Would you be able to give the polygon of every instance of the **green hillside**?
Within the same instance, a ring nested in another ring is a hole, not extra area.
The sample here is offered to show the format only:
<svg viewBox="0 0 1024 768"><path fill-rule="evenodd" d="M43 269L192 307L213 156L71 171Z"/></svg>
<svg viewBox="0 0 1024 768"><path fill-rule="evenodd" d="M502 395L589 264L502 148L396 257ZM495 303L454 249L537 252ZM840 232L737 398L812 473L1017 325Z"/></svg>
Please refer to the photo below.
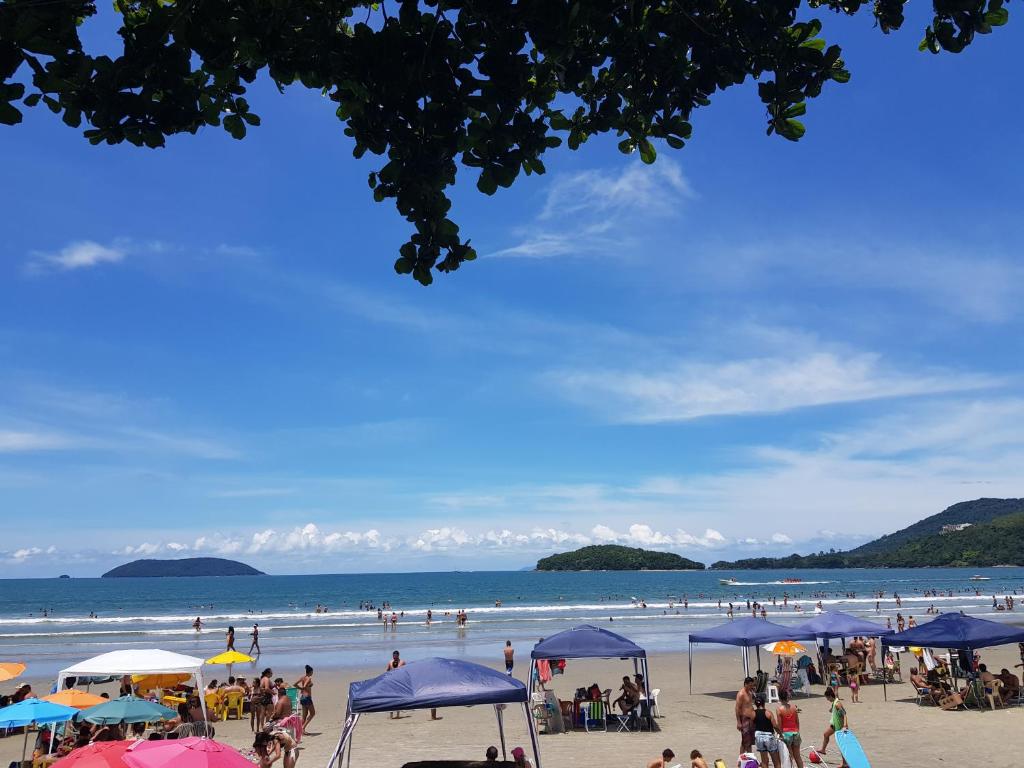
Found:
<svg viewBox="0 0 1024 768"><path fill-rule="evenodd" d="M873 567L977 567L997 565L1024 565L1024 499L979 499L954 505L909 527L880 538L852 550L804 555L795 554L778 558L753 558L729 562L720 560L712 565L712 569L775 569ZM971 523L970 527L960 531L941 534L942 526Z"/></svg>
<svg viewBox="0 0 1024 768"><path fill-rule="evenodd" d="M1004 499L982 498L974 500L957 503L940 512L892 534L886 535L851 550L849 554L862 555L892 551L901 545L941 531L943 526L970 523L974 525L991 522L997 518L1024 511L1024 499Z"/></svg>
<svg viewBox="0 0 1024 768"><path fill-rule="evenodd" d="M543 571L624 570L704 570L704 564L687 559L673 553L652 551L616 545L592 545L573 551L549 556L538 561L536 570Z"/></svg>

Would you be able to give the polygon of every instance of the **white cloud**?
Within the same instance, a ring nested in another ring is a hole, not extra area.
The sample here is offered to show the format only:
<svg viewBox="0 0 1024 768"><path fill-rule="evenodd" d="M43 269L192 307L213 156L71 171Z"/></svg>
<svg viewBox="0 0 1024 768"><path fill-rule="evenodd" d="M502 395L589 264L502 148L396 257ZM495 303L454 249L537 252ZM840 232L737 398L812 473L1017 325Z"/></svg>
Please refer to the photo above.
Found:
<svg viewBox="0 0 1024 768"><path fill-rule="evenodd" d="M669 159L663 159L649 167L635 160L618 171L588 170L555 177L548 187L545 203L533 224L523 229L521 242L488 254L495 257L542 258L601 255L628 256L634 247L634 234L643 229L642 222L678 214L681 208L694 194L678 165Z"/></svg>
<svg viewBox="0 0 1024 768"><path fill-rule="evenodd" d="M105 246L90 240L84 240L71 243L55 253L33 253L31 265L38 267L45 266L67 271L94 267L105 263L109 264L122 261L126 257L126 252L122 247L112 246Z"/></svg>
<svg viewBox="0 0 1024 768"><path fill-rule="evenodd" d="M875 354L820 351L793 357L779 356L712 362L682 361L654 370L567 370L552 372L545 377L549 384L571 400L606 412L612 420L630 423L650 423L682 421L709 416L780 412L810 406L964 391L997 386L1002 382L994 377L945 371L903 371L887 365Z"/></svg>
<svg viewBox="0 0 1024 768"><path fill-rule="evenodd" d="M785 534L776 532L772 534L771 541L776 544L792 544L793 542L792 538Z"/></svg>
<svg viewBox="0 0 1024 768"><path fill-rule="evenodd" d="M0 453L12 453L62 450L75 447L76 443L75 439L70 436L61 433L11 430L0 430Z"/></svg>

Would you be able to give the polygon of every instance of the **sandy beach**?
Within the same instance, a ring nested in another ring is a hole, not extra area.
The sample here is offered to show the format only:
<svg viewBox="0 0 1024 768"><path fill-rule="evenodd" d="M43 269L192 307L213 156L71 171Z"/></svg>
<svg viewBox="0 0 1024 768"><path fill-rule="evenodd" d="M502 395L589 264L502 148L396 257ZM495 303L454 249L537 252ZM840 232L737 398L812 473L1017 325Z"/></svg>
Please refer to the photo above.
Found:
<svg viewBox="0 0 1024 768"><path fill-rule="evenodd" d="M629 733L577 732L539 737L544 766L588 765L598 768L640 768L669 746L680 760L695 748L711 759L722 757L731 768L739 749L733 714L733 697L743 675L737 652L703 651L694 654L694 692L687 693L687 654L656 654L649 659L652 688L660 688L658 732ZM947 712L915 704L910 684L889 686L889 701L883 701L883 686L874 684L862 688L861 703L849 703L848 690L842 688L841 697L847 702L851 726L875 766L915 765L962 765L1011 766L1024 748L1024 707L1010 707L1004 710ZM487 746L498 743L493 708L487 707L440 709L441 720L431 722L428 711L407 712L397 721L383 714L363 716L355 733L352 765L397 768L414 759L481 758ZM355 670L319 670L316 674L315 699L318 713L303 741L299 766L325 766L338 740L349 682L377 675L387 660L382 658L379 668ZM583 660L570 662L564 676L555 678L551 686L561 698L570 698L575 688L596 682L603 688L617 688L617 681L632 668L624 661ZM805 745L819 743L828 717L822 686L814 686L809 697L797 697ZM252 739L247 720L216 723L217 738L240 749L251 745ZM995 671L1021 662L1015 646L985 650L981 658ZM520 713L510 711L506 719L507 746L528 745L527 732ZM0 739L0 765L20 758L21 736ZM527 648L518 648L516 673L522 680L528 672ZM291 681L301 670L275 669L275 673ZM49 682L26 677L36 690L46 690ZM904 654L903 670L905 680L910 666ZM835 744L828 751L837 756Z"/></svg>

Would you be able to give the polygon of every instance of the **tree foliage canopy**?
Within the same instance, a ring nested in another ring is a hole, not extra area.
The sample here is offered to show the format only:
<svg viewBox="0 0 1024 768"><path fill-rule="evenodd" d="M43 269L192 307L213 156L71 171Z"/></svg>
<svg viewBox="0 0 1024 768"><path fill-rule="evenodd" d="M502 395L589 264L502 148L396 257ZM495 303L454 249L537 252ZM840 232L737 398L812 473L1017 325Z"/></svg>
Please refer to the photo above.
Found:
<svg viewBox="0 0 1024 768"><path fill-rule="evenodd" d="M675 553L654 551L617 545L589 545L573 551L549 556L537 561L537 571L619 570L704 570L704 564L683 557Z"/></svg>
<svg viewBox="0 0 1024 768"><path fill-rule="evenodd" d="M386 159L368 178L375 201L391 198L416 231L402 247L394 268L428 284L435 269L447 273L476 254L450 217L447 193L460 165L473 170L479 190L489 195L514 183L520 173L544 173L543 153L564 143L574 150L592 136L614 132L624 153L637 151L645 163L655 161L657 139L678 150L691 136L691 114L716 92L755 78L767 112L767 131L795 141L805 133L799 118L826 83L849 80L839 47L820 38L821 20L796 21L802 0L301 0L115 0L124 50L115 58L85 51L79 31L97 11L94 0L0 0L0 123L19 123L24 108L43 104L92 141L161 147L167 136L218 124L237 139L261 121L246 99L247 87L264 71L281 89L294 84L320 90L330 99L358 158L369 152ZM1002 0L933 0L934 18L923 34L922 50L956 52L1009 18ZM904 0L878 0L865 7L885 33L902 26ZM852 15L866 9L861 0L808 0L809 9Z"/></svg>

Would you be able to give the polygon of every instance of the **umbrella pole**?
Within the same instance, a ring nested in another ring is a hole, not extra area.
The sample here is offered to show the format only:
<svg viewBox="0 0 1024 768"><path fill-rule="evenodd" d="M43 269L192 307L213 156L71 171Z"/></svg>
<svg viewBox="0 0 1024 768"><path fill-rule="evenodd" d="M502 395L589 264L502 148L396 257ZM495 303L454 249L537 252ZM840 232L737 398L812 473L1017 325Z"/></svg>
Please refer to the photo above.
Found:
<svg viewBox="0 0 1024 768"><path fill-rule="evenodd" d="M758 671L760 672L762 668L761 660L760 655L760 646L759 644L756 648L756 654L758 667Z"/></svg>
<svg viewBox="0 0 1024 768"><path fill-rule="evenodd" d="M27 751L27 745L29 729L31 724L25 724L25 733L23 745L23 750L22 754L21 763L25 763L25 758Z"/></svg>

